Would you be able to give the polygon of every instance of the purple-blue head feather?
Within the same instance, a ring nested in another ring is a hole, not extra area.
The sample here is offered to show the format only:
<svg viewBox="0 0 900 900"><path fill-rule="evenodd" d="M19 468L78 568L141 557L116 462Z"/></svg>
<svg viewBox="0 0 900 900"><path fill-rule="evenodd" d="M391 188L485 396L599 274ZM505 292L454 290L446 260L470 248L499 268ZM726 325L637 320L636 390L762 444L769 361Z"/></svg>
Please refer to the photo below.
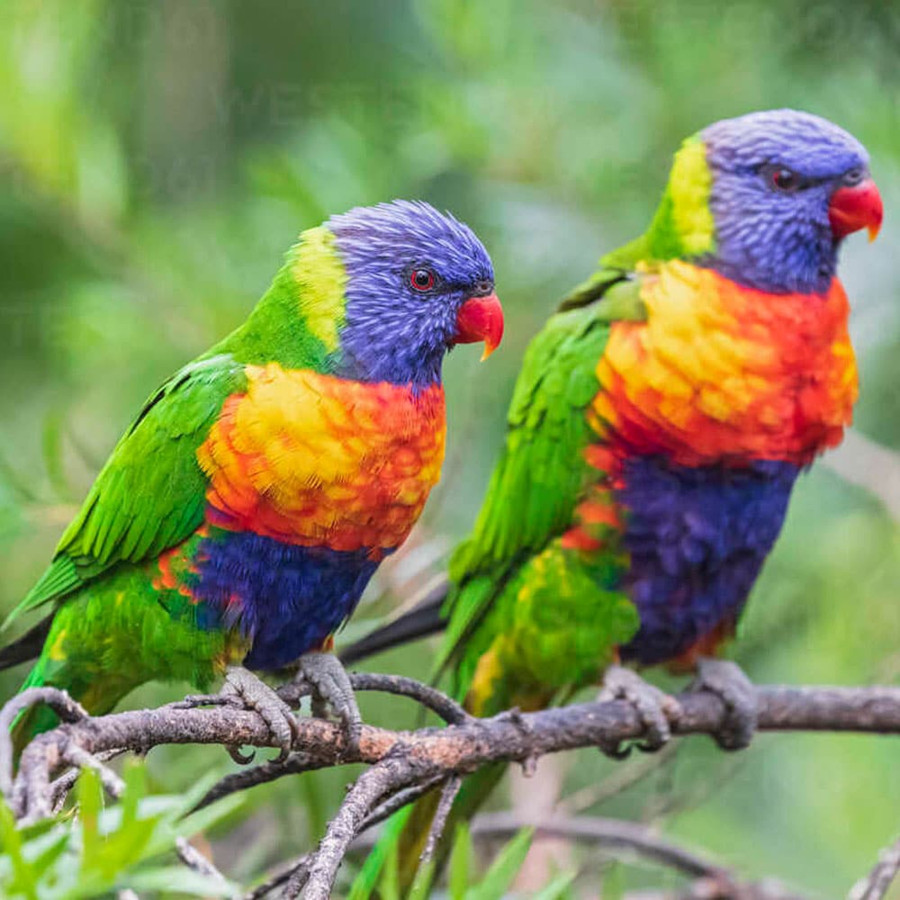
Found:
<svg viewBox="0 0 900 900"><path fill-rule="evenodd" d="M325 226L335 235L336 245L347 273L345 318L334 360L335 373L349 378L423 386L439 382L443 357L455 341L459 308L470 298L492 294L495 276L489 255L471 229L448 214L442 214L425 202L396 201L358 208L329 219ZM434 281L421 277L424 288L413 283L416 272L431 272Z"/></svg>
<svg viewBox="0 0 900 900"><path fill-rule="evenodd" d="M821 293L826 291L835 273L840 239L835 237L829 222L829 202L838 188L857 185L868 177L869 158L865 149L852 135L823 118L790 109L757 112L715 123L701 132L712 177L710 208L714 219L716 248L704 261L728 277L752 287L771 292Z"/></svg>

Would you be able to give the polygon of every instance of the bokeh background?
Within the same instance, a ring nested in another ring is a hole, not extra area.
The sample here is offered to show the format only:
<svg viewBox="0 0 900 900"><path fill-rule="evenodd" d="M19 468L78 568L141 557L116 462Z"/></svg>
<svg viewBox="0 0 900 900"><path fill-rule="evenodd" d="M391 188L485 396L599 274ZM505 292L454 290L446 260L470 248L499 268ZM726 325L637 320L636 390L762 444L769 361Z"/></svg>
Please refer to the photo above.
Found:
<svg viewBox="0 0 900 900"><path fill-rule="evenodd" d="M868 144L888 216L878 244L851 239L843 253L843 276L854 305L852 329L861 364L862 393L851 445L800 481L784 534L749 605L734 656L757 682L894 684L900 676L900 474L891 447L900 447L900 45L900 6L891 2L706 2L587 0L291 0L3 0L0 17L0 610L9 610L35 580L112 444L152 387L243 319L298 231L351 206L402 196L426 199L470 222L491 250L508 319L505 346L484 366L467 347L453 354L446 369L450 425L447 470L410 551L380 578L343 640L366 631L428 575L472 522L502 435L503 413L524 348L566 289L587 275L599 254L642 231L662 190L671 154L681 139L714 119L770 106L796 106L834 119ZM542 762L533 780L495 802L535 813L570 794L583 811L657 823L667 835L714 854L749 877L774 876L814 896L841 897L900 828L900 744L897 740L829 735L762 736L745 754L725 755L701 738L686 741L631 787L610 791L608 780L648 765L646 760L615 765L590 752ZM216 857L229 874L245 881L314 843L352 773L346 770L291 779L256 791L212 838ZM557 867L590 863L575 887L584 896L679 884L667 873L605 862L596 853L546 846L535 851L518 889L527 896ZM155 790L175 792L215 766L227 771L224 753L211 749L155 750L148 763ZM434 648L424 644L372 661L372 668L426 675ZM366 697L363 711L371 721L398 726L415 725L415 711L401 702ZM186 690L180 685L147 689L131 701L155 702ZM2 673L0 697L15 691L23 672Z"/></svg>

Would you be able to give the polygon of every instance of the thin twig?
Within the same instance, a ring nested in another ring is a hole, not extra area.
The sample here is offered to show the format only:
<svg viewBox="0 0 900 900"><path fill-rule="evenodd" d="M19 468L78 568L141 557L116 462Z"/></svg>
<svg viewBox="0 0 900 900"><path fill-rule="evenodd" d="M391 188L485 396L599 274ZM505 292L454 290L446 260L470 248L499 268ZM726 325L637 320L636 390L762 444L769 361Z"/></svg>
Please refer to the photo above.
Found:
<svg viewBox="0 0 900 900"><path fill-rule="evenodd" d="M378 673L348 673L354 691L375 691L409 698L432 711L449 724L459 724L472 718L462 706L437 689L409 677ZM291 682L277 689L279 694L286 702L296 702L311 692L308 686L298 682Z"/></svg>
<svg viewBox="0 0 900 900"><path fill-rule="evenodd" d="M73 788L80 774L80 769L73 768L52 782L50 786L52 794L51 804L54 814L58 813L64 804L68 795ZM120 750L111 750L96 755L91 758L100 763L105 763L124 752Z"/></svg>
<svg viewBox="0 0 900 900"><path fill-rule="evenodd" d="M398 755L385 757L377 764L362 774L351 788L336 814L329 824L325 834L309 865L305 894L306 900L328 900L331 896L336 874L350 846L371 810L387 795L404 786L416 776L416 765L409 759L403 759ZM284 895L285 900L293 900L299 892L290 892L292 885L290 881Z"/></svg>
<svg viewBox="0 0 900 900"><path fill-rule="evenodd" d="M439 803L431 824L425 845L419 860L424 864L430 862L434 856L439 841L443 833L453 804L458 794L462 784L462 780L458 775L454 775L446 781L440 795Z"/></svg>
<svg viewBox="0 0 900 900"><path fill-rule="evenodd" d="M35 705L42 704L49 706L63 722L75 722L87 717L88 713L83 707L70 697L66 691L50 687L35 687L24 690L15 696L0 709L0 791L8 800L12 794L14 758L15 754L11 731L14 721L26 710Z"/></svg>
<svg viewBox="0 0 900 900"><path fill-rule="evenodd" d="M442 775L438 775L397 792L379 805L367 816L360 829L360 834L371 829L388 818L400 809L412 803L444 782L446 778ZM355 846L365 846L360 842L355 842Z"/></svg>
<svg viewBox="0 0 900 900"><path fill-rule="evenodd" d="M699 854L660 838L651 828L626 821L596 817L551 815L532 819L511 812L481 813L472 821L471 834L478 837L506 838L517 833L523 828L534 828L538 835L566 838L631 852L639 856L681 872L693 878L730 878L729 870Z"/></svg>
<svg viewBox="0 0 900 900"><path fill-rule="evenodd" d="M112 798L119 799L125 789L124 781L114 772L100 761L100 759L88 753L75 744L71 744L64 752L64 760L79 770L90 769L98 775L103 786Z"/></svg>
<svg viewBox="0 0 900 900"><path fill-rule="evenodd" d="M228 774L210 788L191 811L197 811L233 793L271 782L286 776L317 770L336 764L329 760L318 759L307 753L294 752L282 761L271 760L240 771Z"/></svg>
<svg viewBox="0 0 900 900"><path fill-rule="evenodd" d="M310 875L310 862L302 862L295 867L287 881L283 895L284 900L292 900L297 897L309 881Z"/></svg>
<svg viewBox="0 0 900 900"><path fill-rule="evenodd" d="M244 895L240 900L262 900L278 888L287 884L296 872L307 870L312 854L307 853L297 859L281 866L262 883Z"/></svg>
<svg viewBox="0 0 900 900"><path fill-rule="evenodd" d="M211 861L207 858L186 839L182 837L177 837L175 845L176 852L179 858L187 867L200 874L226 885L227 880Z"/></svg>
<svg viewBox="0 0 900 900"><path fill-rule="evenodd" d="M848 895L848 900L880 900L885 897L892 884L900 871L900 838L879 853L878 861L869 873L854 885Z"/></svg>

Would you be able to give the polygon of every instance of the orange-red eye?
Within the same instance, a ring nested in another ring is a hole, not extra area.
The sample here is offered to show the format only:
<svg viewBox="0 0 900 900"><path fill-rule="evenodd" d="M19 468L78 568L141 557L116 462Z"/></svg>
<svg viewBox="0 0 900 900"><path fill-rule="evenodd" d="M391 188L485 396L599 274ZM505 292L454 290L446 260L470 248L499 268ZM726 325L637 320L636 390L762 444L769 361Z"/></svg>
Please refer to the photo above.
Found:
<svg viewBox="0 0 900 900"><path fill-rule="evenodd" d="M801 188L804 186L803 180L796 172L784 167L773 166L769 169L768 176L771 186L776 190L780 192L792 192Z"/></svg>
<svg viewBox="0 0 900 900"><path fill-rule="evenodd" d="M410 284L415 290L424 292L429 290L435 285L435 277L433 272L428 269L421 268L412 270L410 277Z"/></svg>

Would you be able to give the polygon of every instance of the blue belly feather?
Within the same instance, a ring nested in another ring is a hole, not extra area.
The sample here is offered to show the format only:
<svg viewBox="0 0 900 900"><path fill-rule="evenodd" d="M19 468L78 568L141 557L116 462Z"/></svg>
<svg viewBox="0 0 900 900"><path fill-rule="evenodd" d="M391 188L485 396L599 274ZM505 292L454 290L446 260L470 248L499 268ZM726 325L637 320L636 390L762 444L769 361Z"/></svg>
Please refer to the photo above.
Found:
<svg viewBox="0 0 900 900"><path fill-rule="evenodd" d="M641 626L633 639L621 649L621 658L648 665L674 659L720 625L735 623L765 560L781 530L791 492L801 467L788 462L758 461L744 468L675 466L660 457L640 457L625 462L623 486L616 497L626 510L625 546L632 560L625 588L639 611Z"/></svg>
<svg viewBox="0 0 900 900"><path fill-rule="evenodd" d="M194 557L196 573L190 586L194 598L199 602L198 623L205 628L237 628L252 641L250 650L243 662L248 668L267 670L283 667L304 653L320 646L353 612L365 587L378 565L366 548L350 552L292 545L250 532L234 532L215 529L201 541Z"/></svg>

